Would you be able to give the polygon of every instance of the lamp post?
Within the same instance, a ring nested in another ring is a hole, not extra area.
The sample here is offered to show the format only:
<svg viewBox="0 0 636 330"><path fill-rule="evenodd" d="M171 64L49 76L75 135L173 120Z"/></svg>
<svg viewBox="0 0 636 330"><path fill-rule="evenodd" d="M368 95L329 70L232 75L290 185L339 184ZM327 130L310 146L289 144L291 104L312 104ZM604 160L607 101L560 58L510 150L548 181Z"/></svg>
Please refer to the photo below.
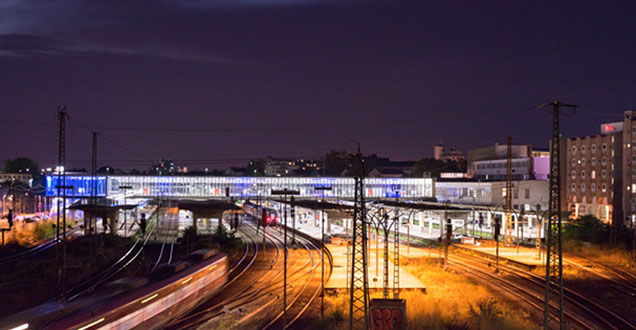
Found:
<svg viewBox="0 0 636 330"><path fill-rule="evenodd" d="M283 195L284 219L284 285L283 300L284 304L283 313L283 329L285 329L287 324L286 323L287 297L287 262L288 258L287 241L287 209L285 203L287 199L287 196L299 195L301 193L297 190L289 190L286 188L282 190L271 190L271 195Z"/></svg>
<svg viewBox="0 0 636 330"><path fill-rule="evenodd" d="M325 212L324 208L325 200L325 191L329 190L329 191L333 190L331 186L316 186L314 189L322 192L321 215L321 245L322 243L321 252L321 320L324 320L324 306L325 284L324 279L325 275L324 262L325 240Z"/></svg>

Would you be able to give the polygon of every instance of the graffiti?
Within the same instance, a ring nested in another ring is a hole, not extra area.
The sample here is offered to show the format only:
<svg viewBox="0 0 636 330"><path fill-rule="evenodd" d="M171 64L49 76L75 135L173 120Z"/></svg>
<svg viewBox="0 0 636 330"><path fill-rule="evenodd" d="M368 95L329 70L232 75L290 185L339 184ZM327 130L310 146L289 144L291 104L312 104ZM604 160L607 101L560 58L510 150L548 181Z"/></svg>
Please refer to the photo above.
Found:
<svg viewBox="0 0 636 330"><path fill-rule="evenodd" d="M396 330L403 329L403 321L404 315L402 309L392 308L371 308L371 314L373 330Z"/></svg>

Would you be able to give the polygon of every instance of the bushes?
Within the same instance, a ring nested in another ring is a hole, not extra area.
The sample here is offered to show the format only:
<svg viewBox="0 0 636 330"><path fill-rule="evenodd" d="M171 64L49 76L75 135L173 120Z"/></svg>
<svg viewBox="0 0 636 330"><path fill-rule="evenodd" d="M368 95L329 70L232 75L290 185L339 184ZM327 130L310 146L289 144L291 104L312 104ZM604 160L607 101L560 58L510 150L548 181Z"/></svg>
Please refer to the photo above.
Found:
<svg viewBox="0 0 636 330"><path fill-rule="evenodd" d="M42 223L38 223L35 228L34 231L34 236L35 240L41 240L46 238L51 237L55 234L55 227L53 223L51 222L44 222Z"/></svg>

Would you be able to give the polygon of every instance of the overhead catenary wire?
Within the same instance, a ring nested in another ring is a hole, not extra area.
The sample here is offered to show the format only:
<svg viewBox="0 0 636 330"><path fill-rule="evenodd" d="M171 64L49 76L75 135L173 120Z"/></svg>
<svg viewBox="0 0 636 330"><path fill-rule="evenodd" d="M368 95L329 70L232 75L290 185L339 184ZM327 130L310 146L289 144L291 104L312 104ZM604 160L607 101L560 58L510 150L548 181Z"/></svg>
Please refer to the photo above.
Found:
<svg viewBox="0 0 636 330"><path fill-rule="evenodd" d="M279 131L314 130L345 128L357 128L420 124L434 121L457 120L457 114L453 114L445 111L443 115L431 116L424 118L416 118L401 120L388 120L373 122L341 123L318 125L271 126L269 127L262 126L256 127L224 127L220 128L182 127L135 127L113 126L92 126L79 123L75 120L70 125L80 128L92 130L107 130L124 131L147 132L197 132L201 133L222 132L256 132ZM461 115L464 117L479 117L493 115L511 114L517 112L531 110L539 108L541 106L533 106L521 108L489 111L474 112ZM33 122L14 120L0 120L0 123L23 125L54 126L54 123Z"/></svg>

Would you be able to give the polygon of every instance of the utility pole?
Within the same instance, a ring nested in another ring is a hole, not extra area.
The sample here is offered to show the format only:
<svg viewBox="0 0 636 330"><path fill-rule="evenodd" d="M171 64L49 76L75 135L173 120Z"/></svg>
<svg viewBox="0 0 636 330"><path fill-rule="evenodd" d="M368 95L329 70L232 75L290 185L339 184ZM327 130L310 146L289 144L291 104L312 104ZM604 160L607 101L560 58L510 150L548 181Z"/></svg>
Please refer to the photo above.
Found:
<svg viewBox="0 0 636 330"><path fill-rule="evenodd" d="M504 242L505 246L511 246L513 241L512 236L512 212L513 214L512 203L513 188L512 181L512 139L510 135L507 135L507 165L506 184L505 207L505 217L504 221L505 223Z"/></svg>
<svg viewBox="0 0 636 330"><path fill-rule="evenodd" d="M89 233L97 232L96 220L95 213L95 209L97 193L97 133L93 131L92 140L92 144L91 167L91 206L92 210L88 225L89 229Z"/></svg>
<svg viewBox="0 0 636 330"><path fill-rule="evenodd" d="M452 231L452 223L450 218L446 218L446 229L444 241L444 270L447 271L448 269L448 251L451 239Z"/></svg>
<svg viewBox="0 0 636 330"><path fill-rule="evenodd" d="M359 142L357 150L354 156L355 160L355 175L354 179L355 183L352 248L351 249L351 269L350 290L349 329L368 329L368 309L369 299L368 280L367 257L366 208L364 193L364 178L365 174L363 161Z"/></svg>
<svg viewBox="0 0 636 330"><path fill-rule="evenodd" d="M64 273L66 258L66 198L68 186L66 185L65 164L65 128L67 119L69 118L66 112L66 106L62 107L58 106L59 134L58 163L58 175L57 190L58 196L57 211L56 239L58 243L60 242L60 195L62 198L62 255L61 265L60 265L58 244L56 244L56 253L58 269L58 281L63 293L65 288L64 277Z"/></svg>
<svg viewBox="0 0 636 330"><path fill-rule="evenodd" d="M321 320L324 320L324 304L325 288L325 284L324 277L325 279L324 257L324 253L326 249L325 246L325 190L332 190L332 186L318 186L314 188L314 189L322 192L321 215L321 246L322 244L321 251Z"/></svg>
<svg viewBox="0 0 636 330"><path fill-rule="evenodd" d="M399 273L399 226L401 221L400 216L399 209L396 209L396 216L394 220L394 263L393 268L394 272L393 277L393 299L399 299L399 282L400 278Z"/></svg>
<svg viewBox="0 0 636 330"><path fill-rule="evenodd" d="M295 204L295 200L293 196L291 196L290 199L290 209L292 220L293 229L292 232L292 246L295 246L296 242L295 240L296 224Z"/></svg>
<svg viewBox="0 0 636 330"><path fill-rule="evenodd" d="M121 185L120 184L119 189L123 191L124 195L124 210L123 208L124 214L124 225L123 223L124 229L124 234L127 238L127 209L126 211L127 205L127 190L132 189L132 185Z"/></svg>
<svg viewBox="0 0 636 330"><path fill-rule="evenodd" d="M538 107L541 108L552 105L552 133L550 149L550 181L549 212L547 228L547 247L545 293L544 322L544 328L549 330L550 320L554 318L549 311L551 297L551 283L555 283L558 294L558 315L559 329L563 329L564 321L563 298L562 235L561 202L560 149L560 128L559 123L560 107L575 109L576 105L565 104L557 101Z"/></svg>
<svg viewBox="0 0 636 330"><path fill-rule="evenodd" d="M294 195L298 195L301 193L296 190L290 190L286 189L280 190L272 190L271 193L273 195L282 195L283 199L282 203L284 216L284 227L283 225L284 233L284 279L283 302L284 303L283 310L283 329L287 328L287 320L286 316L287 304L287 263L288 259L287 240L287 208L286 206L287 196Z"/></svg>

